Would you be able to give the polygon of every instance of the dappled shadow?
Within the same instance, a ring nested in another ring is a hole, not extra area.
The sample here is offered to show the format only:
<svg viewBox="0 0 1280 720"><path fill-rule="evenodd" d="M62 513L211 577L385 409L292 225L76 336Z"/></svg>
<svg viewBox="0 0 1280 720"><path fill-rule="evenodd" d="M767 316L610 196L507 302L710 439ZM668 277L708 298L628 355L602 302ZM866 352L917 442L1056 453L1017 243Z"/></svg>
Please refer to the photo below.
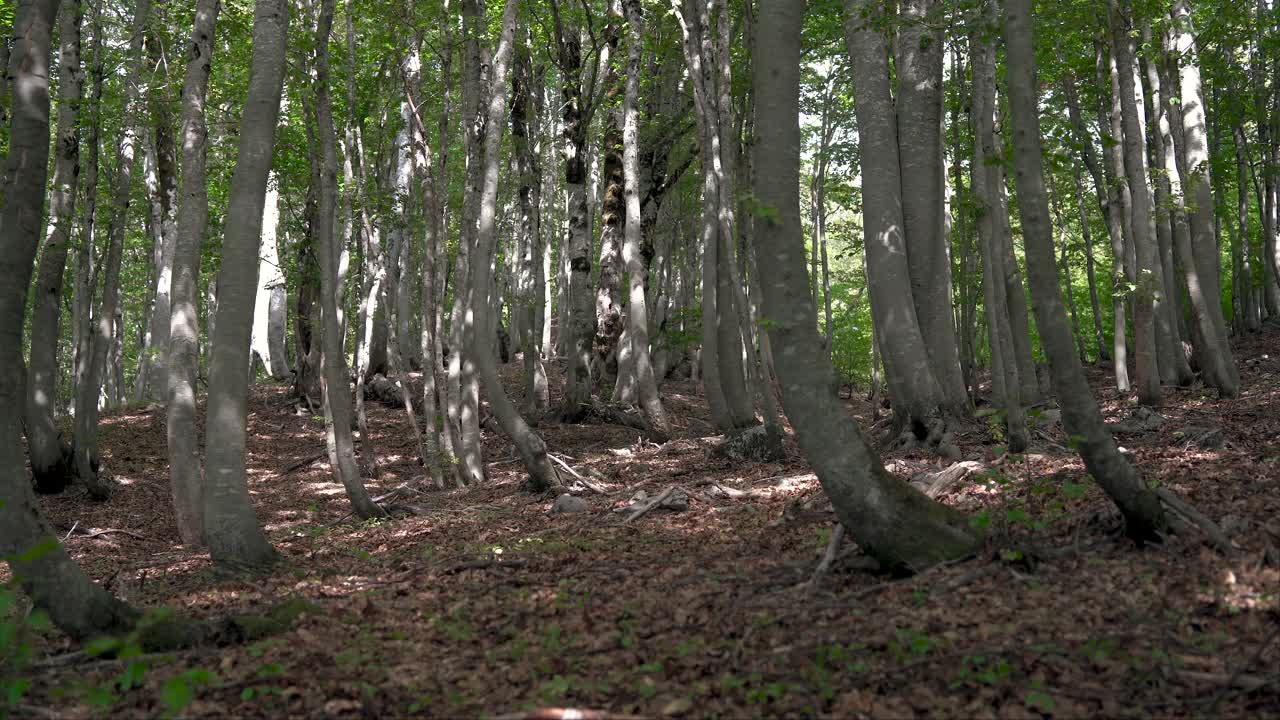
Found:
<svg viewBox="0 0 1280 720"><path fill-rule="evenodd" d="M1141 550L1120 538L1116 511L1089 480L1060 427L1047 424L1020 458L1002 459L990 429L977 422L956 435L965 456L986 468L942 496L986 525L994 540L983 556L903 580L869 573L851 542L812 593L807 585L835 517L791 439L783 462L753 465L710 458L716 436L692 384L668 383L663 395L678 430L671 441L657 446L622 426L541 424L550 450L600 488L582 493L587 513L548 515L553 498L519 493L524 474L507 439L484 432L491 482L480 487L442 491L426 486L403 410L370 403L370 426L382 476L368 482L374 495L411 482L420 517L357 523L323 456L323 423L294 413L282 387L256 387L250 405L249 485L257 512L288 563L269 579L219 579L203 555L182 550L170 518L162 412L105 417L103 453L122 485L110 504L94 505L77 494L41 500L57 526L128 528L145 539L113 534L67 542L92 575L143 604L172 604L210 615L299 593L322 607L279 638L215 655L196 649L154 669L143 690L128 693L118 708L126 715L156 716L159 683L188 667L216 668L220 686L204 689L190 711L194 715L272 716L281 714L472 715L539 706L599 707L632 714L1024 715L1030 711L1070 716L1123 714L1136 708L1158 715L1276 713L1280 708L1275 688L1242 685L1242 678L1271 678L1280 647L1260 650L1277 612L1280 575L1265 554L1280 532L1280 475L1273 452L1280 369L1274 358L1278 335L1274 330L1241 346L1245 393L1225 403L1205 398L1203 389L1171 390L1160 429L1122 440L1150 480L1173 487L1223 523L1243 551L1237 560L1222 559L1194 536ZM652 496L673 485L689 493L688 511L652 511L632 524L613 511L642 489ZM1178 428L1206 415L1222 426L1227 444L1219 449L1187 448L1174 438ZM41 676L34 696L48 707L66 707L48 694L70 678L107 680L121 668L108 665ZM891 453L886 464L903 478L946 466L936 455L917 450ZM1109 420L1121 419L1130 409L1113 391L1099 390ZM502 369L518 400L517 362ZM868 419L871 409L855 399L849 412ZM1094 386L1105 387L1106 370L1097 368ZM53 637L48 652L66 647Z"/></svg>

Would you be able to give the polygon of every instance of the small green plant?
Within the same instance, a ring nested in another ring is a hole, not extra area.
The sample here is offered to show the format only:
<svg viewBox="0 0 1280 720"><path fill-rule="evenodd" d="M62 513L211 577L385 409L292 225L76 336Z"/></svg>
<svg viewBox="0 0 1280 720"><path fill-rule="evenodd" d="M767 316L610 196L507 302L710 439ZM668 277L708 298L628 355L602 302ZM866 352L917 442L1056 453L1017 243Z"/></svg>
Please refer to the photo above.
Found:
<svg viewBox="0 0 1280 720"><path fill-rule="evenodd" d="M216 674L209 670L202 668L193 668L165 681L161 688L161 703L165 708L167 717L176 717L181 715L195 699L197 689L214 684L217 680Z"/></svg>

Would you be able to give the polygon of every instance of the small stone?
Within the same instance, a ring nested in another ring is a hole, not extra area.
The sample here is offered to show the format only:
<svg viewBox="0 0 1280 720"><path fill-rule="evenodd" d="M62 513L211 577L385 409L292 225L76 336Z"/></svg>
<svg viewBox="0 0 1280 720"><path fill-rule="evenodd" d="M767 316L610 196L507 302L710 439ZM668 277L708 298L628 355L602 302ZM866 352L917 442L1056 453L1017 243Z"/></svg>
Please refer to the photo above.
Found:
<svg viewBox="0 0 1280 720"><path fill-rule="evenodd" d="M563 494L556 499L551 510L551 514L582 513L588 511L589 507L587 502L581 498L568 494Z"/></svg>

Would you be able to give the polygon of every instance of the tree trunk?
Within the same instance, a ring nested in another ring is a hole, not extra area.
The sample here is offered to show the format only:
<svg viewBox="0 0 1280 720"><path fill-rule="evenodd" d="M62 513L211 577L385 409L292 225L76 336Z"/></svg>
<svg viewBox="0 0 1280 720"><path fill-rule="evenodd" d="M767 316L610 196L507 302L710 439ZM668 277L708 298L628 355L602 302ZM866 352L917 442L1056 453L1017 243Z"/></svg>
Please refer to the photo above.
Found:
<svg viewBox="0 0 1280 720"><path fill-rule="evenodd" d="M167 359L172 309L172 281L176 242L177 174L174 132L170 111L171 99L168 92L162 53L162 29L150 28L146 37L147 55L153 69L152 86L147 90L152 132L150 138L153 152L155 183L152 195L154 234L156 239L154 291L147 331L147 351L139 365L139 400L166 402L167 396L169 363Z"/></svg>
<svg viewBox="0 0 1280 720"><path fill-rule="evenodd" d="M95 261L94 240L97 205L99 166L99 141L101 122L101 97L105 78L102 22L102 10L99 4L94 9L92 25L94 37L92 54L90 108L84 165L86 169L81 182L83 199L80 203L80 223L72 314L73 376L73 387L79 387L87 374L90 351L91 317L95 284Z"/></svg>
<svg viewBox="0 0 1280 720"><path fill-rule="evenodd" d="M1106 348L1096 277L1096 268L1091 221L1084 198L1083 184L1078 165L1073 165L1073 172L1076 206L1082 231L1086 262L1086 275L1090 300L1090 305L1097 356L1100 360L1108 358L1109 354Z"/></svg>
<svg viewBox="0 0 1280 720"><path fill-rule="evenodd" d="M1003 214L996 205L1001 202L1000 189L1005 173L998 167L1000 147L997 143L994 128L996 105L996 52L994 39L980 30L970 42L973 76L974 151L972 167L974 200L978 209L978 228L983 268L984 303L991 359L992 388L995 401L1005 412L1008 448L1012 452L1022 452L1028 445L1026 421L1011 323L1010 303L1021 302L1021 297L1011 300L1007 294L1003 227ZM983 20L990 20L984 10Z"/></svg>
<svg viewBox="0 0 1280 720"><path fill-rule="evenodd" d="M1241 246L1239 271L1241 300L1243 319L1243 327L1251 331L1256 331L1260 328L1258 306L1253 282L1252 257L1252 239L1250 229L1249 195L1246 186L1248 174L1248 159L1246 155L1243 126L1237 124L1233 132L1237 165L1238 229L1239 242Z"/></svg>
<svg viewBox="0 0 1280 720"><path fill-rule="evenodd" d="M944 229L944 206L942 126L943 33L937 11L939 0L904 0L899 9L900 30L893 46L898 85L896 100L903 224L912 294L920 331L928 340L925 347L933 374L938 384L944 409L955 417L969 416L968 398L960 368L951 297L951 281Z"/></svg>
<svg viewBox="0 0 1280 720"><path fill-rule="evenodd" d="M1190 385L1194 378L1183 347L1179 308L1180 286L1174 273L1173 246L1173 229L1174 221L1171 175L1168 171L1168 164L1173 155L1171 145L1173 141L1167 116L1164 111L1164 96L1156 63L1144 60L1139 63L1145 72L1146 83L1143 98L1146 121L1150 139L1149 148L1152 183L1154 190L1153 214L1156 225L1157 257L1160 279L1159 294L1156 308L1160 346L1159 366L1162 382L1184 386ZM1144 43L1150 42L1151 36L1149 24L1144 24L1143 31Z"/></svg>
<svg viewBox="0 0 1280 720"><path fill-rule="evenodd" d="M22 91L14 94L5 172L10 181L0 213L0 401L8 408L21 408L25 403L22 350L26 303L42 220L50 148L49 95L51 36L59 5L58 0L22 0L16 5L12 36L14 41L6 73ZM37 608L47 612L53 623L77 641L99 634L128 632L136 619L136 613L95 584L71 559L41 515L26 478L20 442L22 414L16 412L0 413L0 555L7 559L12 577L18 580Z"/></svg>
<svg viewBox="0 0 1280 720"><path fill-rule="evenodd" d="M285 65L288 3L283 0L257 0L254 13L252 54L248 88L239 135L239 152L231 182L224 236L222 269L219 279L219 300L213 332L206 428L207 471L203 506L205 537L215 564L261 570L279 559L256 519L249 497L245 464L249 348L263 210L278 118Z"/></svg>
<svg viewBox="0 0 1280 720"><path fill-rule="evenodd" d="M1136 289L1133 295L1135 351L1135 381L1139 403L1150 406L1159 406L1162 402L1158 361L1155 301L1161 284L1157 272L1154 248L1155 242L1150 190L1148 185L1144 130L1138 109L1138 95L1140 88L1135 87L1136 71L1133 40L1128 29L1131 14L1127 0L1109 0L1110 20L1114 54L1119 80L1125 170L1131 197L1132 236L1136 260Z"/></svg>
<svg viewBox="0 0 1280 720"><path fill-rule="evenodd" d="M1124 135L1121 117L1119 84L1114 58L1106 62L1100 45L1097 58L1099 83L1104 86L1108 83L1111 89L1109 106L1105 99L1099 109L1099 124L1101 128L1108 128L1111 142L1102 142L1106 160L1105 187L1109 188L1108 206L1114 209L1108 222L1112 249L1113 346L1113 364L1118 392L1128 393L1132 386L1128 371L1127 301L1131 294L1128 288L1128 280L1131 270L1127 254L1131 236L1131 201L1129 184L1125 181L1125 161L1120 145Z"/></svg>
<svg viewBox="0 0 1280 720"><path fill-rule="evenodd" d="M639 399L650 425L659 433L666 435L671 431L659 394L649 349L649 319L645 287L648 280L648 272L641 252L642 228L639 189L639 111L640 77L645 27L640 0L623 0L629 29L626 84L623 111L623 169L625 177L626 219L623 255L629 277L628 320L627 338L637 381Z"/></svg>
<svg viewBox="0 0 1280 720"><path fill-rule="evenodd" d="M918 441L936 442L944 424L938 418L943 402L942 392L932 368L910 290L911 286L903 219L898 138L895 129L895 108L891 94L885 35L872 24L878 14L868 0L846 0L846 45L852 61L862 176L879 180L863 184L865 241L872 308L893 402L896 430L910 430Z"/></svg>
<svg viewBox="0 0 1280 720"><path fill-rule="evenodd" d="M106 500L111 494L111 483L107 476L99 473L97 445L97 428L100 391L108 364L108 354L116 338L115 325L119 308L119 279L136 156L139 144L138 124L140 115L141 89L139 85L142 62L141 58L144 30L150 18L151 0L139 0L135 7L129 55L134 64L130 72L133 81L126 84L118 166L112 189L113 204L107 230L108 249L103 269L102 299L99 311L94 318L94 333L91 341L86 373L77 389L73 446L77 476L86 486L94 499Z"/></svg>
<svg viewBox="0 0 1280 720"><path fill-rule="evenodd" d="M338 264L341 250L336 240L337 180L336 134L334 127L329 87L329 37L332 31L335 0L322 0L316 30L317 43L315 55L314 98L320 155L318 193L317 253L319 257L323 325L321 386L326 408L326 442L332 473L345 489L356 515L363 519L385 516L385 511L374 502L367 492L357 468L351 426L351 396L344 341L339 320L339 309L343 303L343 287L339 281ZM370 454L369 441L362 426L366 458ZM362 387L357 387L357 396L362 395Z"/></svg>
<svg viewBox="0 0 1280 720"><path fill-rule="evenodd" d="M539 281L543 254L541 228L541 141L540 85L536 85L530 62L530 39L526 33L517 49L511 105L511 127L515 172L518 178L519 218L518 222L519 244L516 316L521 318L517 342L523 353L525 384L525 411L533 419L545 413L549 406L547 379L539 348L541 338L539 318L543 289Z"/></svg>
<svg viewBox="0 0 1280 720"><path fill-rule="evenodd" d="M508 74L513 52L514 36L519 0L507 0L502 18L501 36L491 62L491 85L483 143L483 183L478 201L479 211L476 233L476 253L471 266L471 284L477 298L487 298L492 275L489 271L496 245L496 207L499 178L499 165L503 122L506 118L509 89ZM512 441L530 476L529 488L537 493L557 484L558 477L548 458L544 441L527 423L507 396L498 373L492 348L492 314L487 304L476 312L472 348L490 405L503 431ZM479 0L464 0L480 5Z"/></svg>
<svg viewBox="0 0 1280 720"><path fill-rule="evenodd" d="M196 389L199 366L199 334L197 305L201 254L208 223L208 193L206 177L207 124L205 110L217 17L221 4L219 0L199 0L195 9L182 93L181 129L182 145L182 172L178 207L170 324L167 429L169 469L177 527L184 544L192 548L203 547L203 481L196 426L197 409Z"/></svg>
<svg viewBox="0 0 1280 720"><path fill-rule="evenodd" d="M31 354L26 386L26 431L35 490L39 493L60 493L73 477L72 450L55 425L55 407L57 403L58 359L62 292L78 189L80 145L78 113L82 99L84 75L80 60L82 11L80 0L66 0L62 5L60 16L59 94L53 183L49 204L49 230L37 276L31 322Z"/></svg>
<svg viewBox="0 0 1280 720"><path fill-rule="evenodd" d="M1007 79L1013 128L1014 161L1031 288L1042 345L1049 360L1054 390L1063 411L1064 427L1074 440L1088 471L1117 505L1125 519L1127 534L1139 541L1157 540L1166 531L1166 520L1159 500L1120 452L1106 427L1074 351L1053 259L1053 245L1044 177L1038 103L1031 0L1006 0L1004 34L1009 68Z"/></svg>
<svg viewBox="0 0 1280 720"><path fill-rule="evenodd" d="M860 546L887 568L914 571L974 552L982 543L962 514L927 499L923 494L889 474L868 447L844 408L826 384L832 370L822 349L807 280L798 193L800 170L799 90L804 0L773 0L761 4L757 42L754 49L757 128L756 158L762 171L757 174L754 195L762 207L769 208L755 246L758 267L771 268L763 283L764 314L774 321L769 330L775 347L786 349L775 358L786 411L794 426L801 448L812 464L840 519Z"/></svg>
<svg viewBox="0 0 1280 720"><path fill-rule="evenodd" d="M285 324L287 320L285 279L277 248L278 227L280 222L279 195L278 183L269 181L263 219L263 236L259 264L259 280L255 300L252 345L252 351L262 363L271 378L276 381L284 380L288 376L287 355L285 344Z"/></svg>
<svg viewBox="0 0 1280 720"><path fill-rule="evenodd" d="M1182 60L1179 68L1182 135L1184 139L1181 149L1186 170L1187 194L1192 200L1193 208L1190 213L1190 247L1179 251L1183 264L1199 335L1206 344L1199 356L1206 383L1217 389L1222 397L1235 397L1239 388L1239 374L1231 352L1221 305L1217 245L1213 232L1214 204L1200 73L1190 26L1190 8L1188 0L1176 0L1174 4L1174 48Z"/></svg>

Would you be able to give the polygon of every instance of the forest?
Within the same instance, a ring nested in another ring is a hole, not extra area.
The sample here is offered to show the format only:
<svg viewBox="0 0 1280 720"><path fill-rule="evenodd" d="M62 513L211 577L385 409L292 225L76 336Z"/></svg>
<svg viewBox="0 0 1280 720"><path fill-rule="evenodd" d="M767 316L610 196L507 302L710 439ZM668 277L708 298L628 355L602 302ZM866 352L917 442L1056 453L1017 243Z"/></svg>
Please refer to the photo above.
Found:
<svg viewBox="0 0 1280 720"><path fill-rule="evenodd" d="M0 606L0 718L477 717L536 720L687 717L1280 717L1280 212L1280 4L1255 0L0 0Z"/></svg>

